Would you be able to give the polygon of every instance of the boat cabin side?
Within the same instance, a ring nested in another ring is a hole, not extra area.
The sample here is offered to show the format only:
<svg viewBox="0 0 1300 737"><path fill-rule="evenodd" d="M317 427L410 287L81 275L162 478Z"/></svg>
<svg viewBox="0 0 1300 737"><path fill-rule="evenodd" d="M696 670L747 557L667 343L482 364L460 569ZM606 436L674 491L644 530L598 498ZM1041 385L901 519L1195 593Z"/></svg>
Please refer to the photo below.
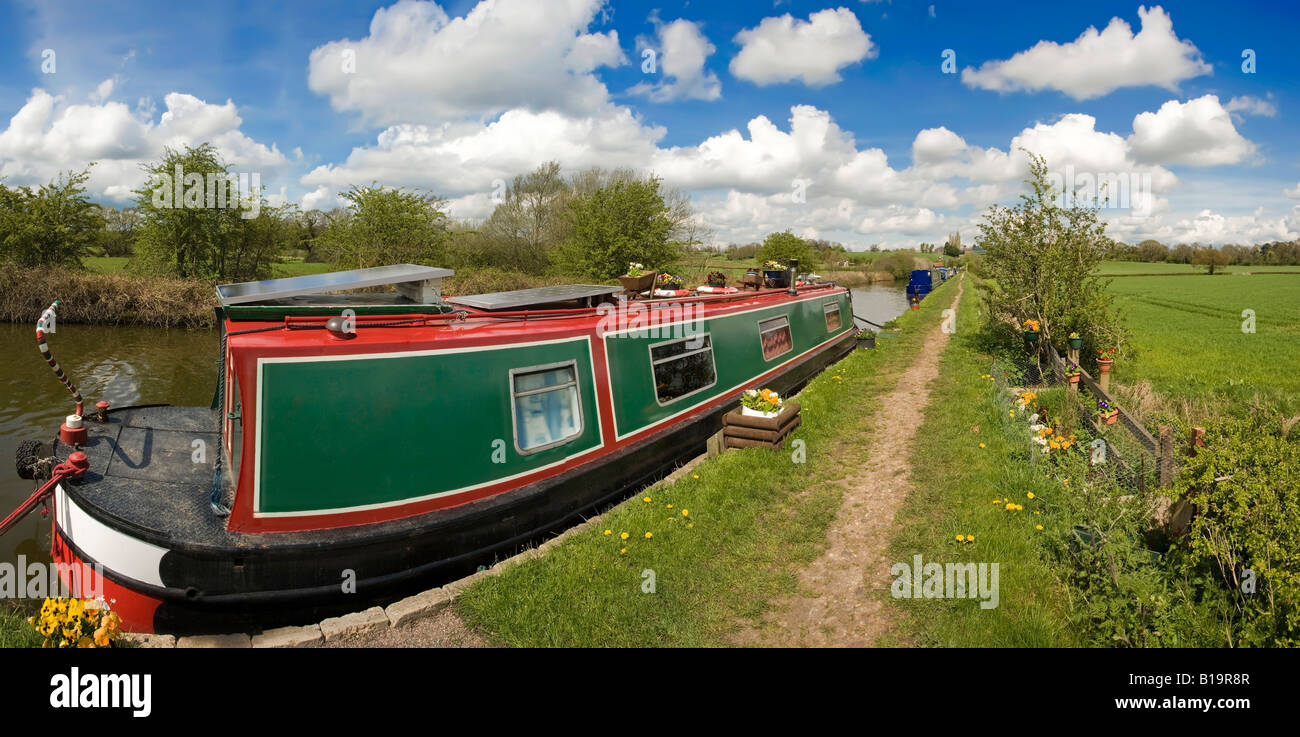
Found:
<svg viewBox="0 0 1300 737"><path fill-rule="evenodd" d="M771 295L718 303L703 301L629 308L622 303L523 321L498 313L446 302L423 317L359 312L354 333L342 338L320 325L324 316L288 315L275 324L260 305L258 321L240 321L236 309L227 315L222 445L234 491L228 528L248 532L311 529L383 521L462 504L567 471L725 401L851 331L852 313L847 290L822 288L794 297ZM474 299L506 301L501 295L477 295Z"/></svg>

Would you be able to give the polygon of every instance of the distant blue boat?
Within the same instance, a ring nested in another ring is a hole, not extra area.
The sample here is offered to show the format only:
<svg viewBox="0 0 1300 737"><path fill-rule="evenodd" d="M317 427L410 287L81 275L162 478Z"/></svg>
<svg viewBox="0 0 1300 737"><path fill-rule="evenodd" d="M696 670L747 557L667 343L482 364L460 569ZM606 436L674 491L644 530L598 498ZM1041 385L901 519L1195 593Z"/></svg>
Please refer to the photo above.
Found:
<svg viewBox="0 0 1300 737"><path fill-rule="evenodd" d="M932 272L928 269L912 270L906 293L909 301L914 299L918 301L922 299L932 291Z"/></svg>

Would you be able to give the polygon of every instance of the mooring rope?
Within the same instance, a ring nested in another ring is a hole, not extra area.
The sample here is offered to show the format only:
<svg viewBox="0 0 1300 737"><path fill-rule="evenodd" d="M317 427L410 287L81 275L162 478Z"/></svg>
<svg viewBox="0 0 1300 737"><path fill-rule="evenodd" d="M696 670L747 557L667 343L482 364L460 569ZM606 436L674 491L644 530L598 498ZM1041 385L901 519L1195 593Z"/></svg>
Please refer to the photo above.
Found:
<svg viewBox="0 0 1300 737"><path fill-rule="evenodd" d="M36 324L36 336L38 348L41 354L53 370L56 376L75 399L76 407L76 415L82 416L84 401L82 395L65 374L58 363L52 356L44 333L48 324L52 333L55 328L57 316L56 311L60 304L60 300L55 299L51 306L44 311Z"/></svg>

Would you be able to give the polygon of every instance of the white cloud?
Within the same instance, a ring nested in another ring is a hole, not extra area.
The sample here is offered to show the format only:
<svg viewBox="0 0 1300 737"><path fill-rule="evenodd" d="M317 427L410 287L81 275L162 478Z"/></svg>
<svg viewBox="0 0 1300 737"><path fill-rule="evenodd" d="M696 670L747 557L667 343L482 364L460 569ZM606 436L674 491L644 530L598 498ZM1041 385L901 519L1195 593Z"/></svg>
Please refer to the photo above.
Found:
<svg viewBox="0 0 1300 737"><path fill-rule="evenodd" d="M210 142L236 170L261 172L264 184L271 185L267 175L277 173L288 161L276 148L254 141L239 130L241 122L233 102L213 106L188 94L170 93L165 99L167 109L156 123L118 102L109 101L92 105L71 105L43 90L35 89L22 108L12 117L7 128L0 132L0 175L9 184L28 185L44 183L64 171L84 169L91 161L95 162L87 188L90 193L121 203L133 198L132 191L145 181L139 165L160 158L166 145L176 148Z"/></svg>
<svg viewBox="0 0 1300 737"><path fill-rule="evenodd" d="M1277 106L1271 101L1248 95L1232 97L1224 107L1229 113L1239 113L1267 117L1275 117L1277 113Z"/></svg>
<svg viewBox="0 0 1300 737"><path fill-rule="evenodd" d="M415 121L428 123L492 117L508 109L521 108L536 112L554 110L577 116L597 111L609 100L607 88L592 72L599 67L620 65L626 61L615 31L590 33L586 31L605 6L604 0L565 0L543 4L532 0L483 0L463 17L451 18L437 3L403 0L375 12L366 38L335 40L314 49L310 54L308 84L313 91L328 96L334 110L360 113L367 122L383 125Z"/></svg>
<svg viewBox="0 0 1300 737"><path fill-rule="evenodd" d="M1298 183L1294 189L1284 189L1283 192L1286 197L1294 199L1300 199L1300 183Z"/></svg>
<svg viewBox="0 0 1300 737"><path fill-rule="evenodd" d="M655 83L640 83L628 91L632 94L643 94L655 102L666 102L677 99L717 100L721 95L721 83L713 72L705 70L704 66L709 56L717 49L705 36L695 22L679 19L667 24L658 24L657 31L659 41L657 69L665 80Z"/></svg>
<svg viewBox="0 0 1300 737"><path fill-rule="evenodd" d="M549 160L557 160L570 170L592 167L643 166L656 152L656 143L665 133L664 129L645 126L626 108L609 105L592 117L573 118L554 111L510 110L490 124L466 123L435 126L405 124L392 126L380 133L374 146L354 148L343 163L320 166L301 178L301 184L315 188L302 205L327 208L335 202L327 194L375 181L391 186L405 186L430 189L440 195L455 198L478 192L490 192L496 180L507 181ZM470 212L455 212L456 217L471 217Z"/></svg>
<svg viewBox="0 0 1300 737"><path fill-rule="evenodd" d="M865 59L874 58L878 53L868 34L864 32L856 15L846 7L812 13L807 21L795 19L790 14L765 18L757 27L740 31L733 39L743 47L730 64L730 71L734 76L762 85L800 80L807 85L817 87L840 81L839 69Z"/></svg>
<svg viewBox="0 0 1300 737"><path fill-rule="evenodd" d="M1138 8L1142 29L1135 35L1126 21L1115 16L1101 32L1091 26L1074 41L1063 44L1045 40L1007 60L986 62L977 69L968 67L962 71L962 81L970 87L1004 92L1055 89L1079 101L1099 97L1123 87L1156 85L1174 91L1180 81L1213 72L1212 67L1203 61L1195 45L1175 35L1171 18L1160 6Z"/></svg>
<svg viewBox="0 0 1300 737"><path fill-rule="evenodd" d="M1237 132L1229 114L1214 95L1207 95L1182 103L1174 99L1164 103L1157 112L1143 112L1135 117L1129 143L1137 154L1145 160L1166 163L1178 163L1203 166L1236 163L1254 154L1256 147Z"/></svg>

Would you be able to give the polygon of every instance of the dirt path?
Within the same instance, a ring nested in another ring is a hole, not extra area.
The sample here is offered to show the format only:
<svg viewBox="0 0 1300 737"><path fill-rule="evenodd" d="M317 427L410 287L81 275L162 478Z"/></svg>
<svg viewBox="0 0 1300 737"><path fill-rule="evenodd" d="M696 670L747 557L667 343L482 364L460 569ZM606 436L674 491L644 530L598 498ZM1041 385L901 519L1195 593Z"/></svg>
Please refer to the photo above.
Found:
<svg viewBox="0 0 1300 737"><path fill-rule="evenodd" d="M784 647L871 647L891 628L884 601L893 578L888 573L893 562L886 557L895 512L912 490L910 482L910 452L919 426L919 415L930 402L930 385L939 373L938 360L950 337L936 324L921 351L872 419L869 446L871 461L844 480L845 493L839 510L828 531L828 549L800 574L800 596L778 603L759 629L741 633L739 644ZM953 310L961 299L963 283L959 282Z"/></svg>

